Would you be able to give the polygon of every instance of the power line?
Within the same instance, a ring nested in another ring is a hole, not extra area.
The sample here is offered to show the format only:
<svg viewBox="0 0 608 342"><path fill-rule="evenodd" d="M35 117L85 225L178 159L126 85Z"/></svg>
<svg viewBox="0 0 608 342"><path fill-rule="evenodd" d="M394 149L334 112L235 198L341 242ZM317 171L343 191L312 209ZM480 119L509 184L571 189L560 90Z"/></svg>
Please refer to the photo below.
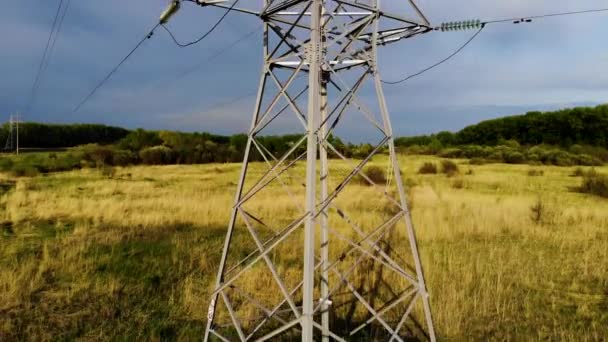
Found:
<svg viewBox="0 0 608 342"><path fill-rule="evenodd" d="M174 81L182 78L193 72L210 61L220 56L237 45L250 37L255 34L259 32L256 28L234 41L230 44L223 48L218 50L214 53L195 65L184 71L176 76L172 81Z"/></svg>
<svg viewBox="0 0 608 342"><path fill-rule="evenodd" d="M52 56L55 46L62 28L64 20L68 11L70 4L71 0L66 0L66 4L63 9L63 11L59 20L53 40L50 47L49 53L49 57L47 58L47 62L44 68L43 73L44 73L49 64L50 56Z"/></svg>
<svg viewBox="0 0 608 342"><path fill-rule="evenodd" d="M39 85L41 76L48 56L52 38L56 29L62 6L63 6L63 0L60 0L57 10L54 17L53 23L51 27L42 58L39 65L34 82L31 89L28 101L26 107L26 112L30 112L29 111L35 99Z"/></svg>
<svg viewBox="0 0 608 342"><path fill-rule="evenodd" d="M199 38L195 40L188 43L180 43L176 38L172 32L164 24L160 24L163 28L170 36L176 45L182 48L188 47L192 45L196 44L208 37L222 22L238 3L241 0L235 0L232 4L224 13L214 25L205 33Z"/></svg>
<svg viewBox="0 0 608 342"><path fill-rule="evenodd" d="M572 15L591 13L608 12L608 8L601 8L599 9L595 9L579 11L575 11L556 13L531 16L518 17L507 19L503 19L490 21L486 21L485 24L490 24L507 22L511 22L522 19L536 19L550 17L554 17Z"/></svg>
<svg viewBox="0 0 608 342"><path fill-rule="evenodd" d="M436 63L414 74L408 76L402 79L395 81L388 81L382 80L381 82L385 84L393 85L397 84L402 83L410 79L420 75L448 61L454 57L458 54L476 38L481 32L485 26L482 24L478 31L461 46L454 52L447 57Z"/></svg>
<svg viewBox="0 0 608 342"><path fill-rule="evenodd" d="M247 93L240 96L234 98L230 100L217 103L203 110L208 113L209 113L218 109L224 108L232 105L238 102L247 98L251 98L257 94L257 89L256 91Z"/></svg>
<svg viewBox="0 0 608 342"><path fill-rule="evenodd" d="M233 98L229 100L217 103L203 110L207 113L223 108L224 108L239 102L244 99L253 97L257 95L257 90L255 91L249 92ZM297 76L296 75L295 79L298 79L304 76L304 74L301 74Z"/></svg>
<svg viewBox="0 0 608 342"><path fill-rule="evenodd" d="M196 40L192 42L186 44L182 44L178 42L170 31L162 24L162 20L152 28L146 36L141 40L138 43L110 72L94 89L77 105L73 111L73 113L77 112L96 92L100 88L102 87L127 59L133 55L136 50L148 39L152 36L154 32L158 27L158 26L162 26L170 35L173 39L176 44L181 47L185 47L199 43L201 41L211 34L221 23L239 1L240 0L236 0L226 11L220 18L203 36Z"/></svg>
<svg viewBox="0 0 608 342"><path fill-rule="evenodd" d="M42 83L43 77L50 63L51 56L52 56L62 28L64 20L68 11L70 4L71 0L66 0L64 7L56 28L50 47L47 58L42 70L38 86L38 89Z"/></svg>
<svg viewBox="0 0 608 342"><path fill-rule="evenodd" d="M465 48L479 35L486 25L509 22L517 24L521 22L530 22L534 19L563 16L591 13L608 12L608 8L603 8L597 9L579 11L575 11L556 13L531 16L518 17L514 18L480 22L481 26L477 32L459 48L449 56L434 64L416 73L396 81L388 81L382 80L381 83L392 85L398 84L420 75L448 61L457 55ZM455 22L457 24L465 23L467 22ZM435 30L441 29L439 26Z"/></svg>
<svg viewBox="0 0 608 342"><path fill-rule="evenodd" d="M161 23L158 23L146 34L128 54L110 71L106 77L99 82L95 88L77 105L73 111L73 113L77 112L96 92L100 88L102 87L119 68L127 59L131 57L134 53L147 39L151 38L154 32L158 27Z"/></svg>
<svg viewBox="0 0 608 342"><path fill-rule="evenodd" d="M195 64L182 71L174 77L166 79L158 79L151 82L146 85L145 88L141 87L138 90L136 95L141 95L145 94L145 91L148 91L162 85L162 86L166 86L175 82L197 71L200 67L204 66L209 62L217 58L222 55L248 38L255 34L261 32L256 28L252 28L248 33L240 37L228 45L222 48L215 51L215 52L208 56L198 63ZM254 93L244 96L245 97L255 95Z"/></svg>

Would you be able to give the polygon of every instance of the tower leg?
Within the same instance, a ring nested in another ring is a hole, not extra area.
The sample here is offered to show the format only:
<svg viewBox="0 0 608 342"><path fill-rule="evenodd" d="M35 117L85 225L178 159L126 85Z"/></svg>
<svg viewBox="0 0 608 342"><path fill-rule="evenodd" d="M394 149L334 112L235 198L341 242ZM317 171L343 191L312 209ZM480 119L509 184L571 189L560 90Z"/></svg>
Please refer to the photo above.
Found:
<svg viewBox="0 0 608 342"><path fill-rule="evenodd" d="M255 133L255 128L258 122L261 105L264 95L264 91L266 83L269 74L264 70L260 80L255 109L252 118L251 127L248 135L248 139L246 145L234 202L235 204L232 209L224 244L215 286L214 290L217 290L221 285L224 279L224 272L236 221L238 210L237 204L241 200L249 163L249 159ZM207 323L203 341L208 341L210 333L213 328L212 324L215 317L216 307L219 293L212 296L209 306L207 319Z"/></svg>
<svg viewBox="0 0 608 342"><path fill-rule="evenodd" d="M323 4L322 0L312 0L311 11L310 46L308 55L309 69L309 90L307 124L307 156L306 179L306 209L308 216L305 223L304 232L304 257L303 290L302 342L312 342L314 335L314 293L315 259L316 193L316 182L317 174L316 170L318 142L317 131L320 113L321 71L321 16Z"/></svg>
<svg viewBox="0 0 608 342"><path fill-rule="evenodd" d="M392 127L384 95L380 76L376 67L374 73L374 78L376 91L384 125L384 129L389 138L388 142L389 152L389 161L392 165L393 169L392 171L394 176L398 191L400 203L405 212L404 218L411 251L414 260L418 283L419 292L423 303L424 312L428 330L429 337L432 342L435 342L436 338L427 289L415 233L413 224L403 184L399 165L395 149ZM400 327L396 329L398 331Z"/></svg>
<svg viewBox="0 0 608 342"><path fill-rule="evenodd" d="M327 124L325 121L328 113L327 84L329 73L324 71L321 89L321 118L322 126L320 127L321 145L319 150L321 166L320 175L320 199L321 203L326 202L328 195L328 180L329 174L327 148ZM321 237L320 245L321 253L321 267L322 271L320 283L321 293L321 298L327 298L329 292L329 272L327 268L329 265L329 248L328 211L326 207L320 215ZM329 308L328 299L321 305L322 315L322 342L329 342Z"/></svg>

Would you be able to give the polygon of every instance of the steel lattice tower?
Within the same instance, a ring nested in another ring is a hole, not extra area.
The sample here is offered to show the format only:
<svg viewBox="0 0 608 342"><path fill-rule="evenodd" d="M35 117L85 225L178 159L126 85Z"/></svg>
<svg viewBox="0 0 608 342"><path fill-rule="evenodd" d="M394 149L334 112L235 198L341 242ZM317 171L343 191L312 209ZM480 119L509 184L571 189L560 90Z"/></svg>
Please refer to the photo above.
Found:
<svg viewBox="0 0 608 342"><path fill-rule="evenodd" d="M399 15L380 7L380 0L262 0L262 9L236 8L234 3L198 0L198 5L222 7L258 16L264 24L263 46L264 62L243 161L216 281L209 308L205 340L263 340L274 339L311 341L316 340L404 340L414 338L436 340L430 305L415 234L394 146L392 129L377 63L378 47L431 31L430 24L413 2L401 1L408 10ZM364 157L354 161L348 158L334 137L343 129L365 126L372 128L379 139L363 153ZM302 137L287 150L275 156L264 143L263 133L294 124L302 128ZM369 164L388 163L388 182L378 184L363 172ZM358 209L341 200L361 196ZM279 217L273 214L277 209L285 212ZM252 163L262 158L264 163Z"/></svg>
<svg viewBox="0 0 608 342"><path fill-rule="evenodd" d="M14 151L19 155L19 132L20 114L16 114L14 115L10 115L8 124L9 126L9 133L5 144L4 151Z"/></svg>

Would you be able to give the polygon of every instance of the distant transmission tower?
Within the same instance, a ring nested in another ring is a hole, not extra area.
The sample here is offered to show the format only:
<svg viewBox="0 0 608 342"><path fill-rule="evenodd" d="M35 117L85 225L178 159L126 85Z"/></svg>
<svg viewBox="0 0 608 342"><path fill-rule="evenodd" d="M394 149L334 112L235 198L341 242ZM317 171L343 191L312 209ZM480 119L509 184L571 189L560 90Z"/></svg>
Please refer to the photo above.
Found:
<svg viewBox="0 0 608 342"><path fill-rule="evenodd" d="M393 133L377 64L377 47L431 31L430 24L412 1L401 1L404 16L380 7L380 0L263 0L261 9L237 8L238 1L197 0L197 4L257 15L264 23L263 48L264 62L243 161L216 282L211 298L204 340L293 340L370 340L403 341L413 338L436 340L427 290L415 234L394 146ZM333 138L342 131L353 129L362 130L369 127L377 141L361 160L350 160ZM264 144L263 134L283 127L300 127L304 136L281 155L273 155ZM382 160L389 163L388 181L367 176L364 169ZM255 158L264 158L264 165L250 163ZM305 174L297 169L297 165L305 165ZM394 10L397 1L389 1Z"/></svg>
<svg viewBox="0 0 608 342"><path fill-rule="evenodd" d="M19 155L19 132L20 114L12 114L9 118L9 132L5 146L4 151L15 151Z"/></svg>

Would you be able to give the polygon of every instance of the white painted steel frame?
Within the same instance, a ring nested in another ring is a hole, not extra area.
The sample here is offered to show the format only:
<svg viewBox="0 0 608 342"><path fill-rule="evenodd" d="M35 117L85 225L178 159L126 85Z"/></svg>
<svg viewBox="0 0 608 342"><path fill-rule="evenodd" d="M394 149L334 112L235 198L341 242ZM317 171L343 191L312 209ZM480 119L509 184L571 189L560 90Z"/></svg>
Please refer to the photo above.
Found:
<svg viewBox="0 0 608 342"><path fill-rule="evenodd" d="M231 340L220 331L224 326L215 323L218 301L220 297L231 321L226 325L233 327L240 341L252 340L268 321L276 321L281 325L255 340L263 341L274 338L291 329L298 329L303 341L311 342L319 335L323 341L344 339L331 330L329 315L331 295L345 285L372 316L349 332L353 335L376 321L388 332L391 340L403 341L401 331L417 300L422 300L428 336L431 341L436 341L430 305L415 235L395 151L391 125L377 64L377 47L431 31L430 24L411 0L417 18L413 19L381 11L379 0L263 0L261 12L238 7L234 10L256 15L264 21L264 65L236 192L215 284L209 307L204 342L212 336L223 341ZM399 198L394 198L385 191L374 188L400 210L390 218L367 234L339 208L334 201L345 187L358 175L373 186L373 181L362 172L369 160L387 146ZM279 182L303 214L281 229L273 230L275 235L263 241L254 227L255 223L265 226L264 222L247 211L243 206L273 181ZM366 259L371 259L403 277L410 285L409 289L380 309L376 310L348 280L349 275ZM382 139L362 161L355 163L344 156L328 141L345 112L353 107L358 109L369 123L382 133ZM283 282L269 254L283 241L302 226L304 231L303 278L295 288L289 289ZM295 114L306 134L282 156L275 156L257 139L257 135L288 109ZM270 309L234 284L240 276L260 260L267 266L283 297L279 304ZM414 264L413 270L403 267L380 247L380 242L401 219L405 224ZM236 223L239 215L257 249L228 270L227 262ZM229 290L237 292L266 315L247 335L228 295ZM305 200L302 204L283 182L282 177L306 156ZM329 166L328 152L353 164L352 170L331 193L328 188ZM268 169L245 193L244 188L253 146L268 165ZM368 78L374 83L381 116L380 123L356 94ZM328 221L331 208L355 231L358 240L354 241L331 228ZM383 318L383 314L400 304L406 304L406 310L394 328ZM346 243L349 248L341 253L342 257L330 263L331 236ZM293 97L289 94L298 77L308 75L308 84ZM355 252L360 253L353 264L342 272L337 268L345 257ZM340 73L362 67L363 73L353 81L344 80ZM332 109L328 104L329 85L338 95L338 101ZM380 19L388 19L400 25L387 29L380 29ZM320 255L315 252L315 232L317 224L320 228ZM305 93L309 96L305 112L298 106L298 99ZM284 83L275 73L279 70L292 70L291 74ZM302 291L302 306L297 306L293 297L297 291ZM297 37L291 33L305 29L309 36ZM330 272L339 279L339 284L329 284ZM320 286L320 299L314 300L315 285ZM273 94L269 104L263 109L266 94ZM294 319L287 320L280 316L287 312L293 314ZM232 4L214 4L209 6L230 8ZM287 103L274 112L281 98ZM306 140L306 152L297 153ZM271 83L278 89L275 93L269 93ZM320 273L320 284L315 284L315 275ZM321 323L314 321L317 313L321 315ZM317 194L317 180L320 180L320 192ZM278 42L268 39L273 33ZM280 310L287 303L289 310ZM316 165L320 158L320 170Z"/></svg>

